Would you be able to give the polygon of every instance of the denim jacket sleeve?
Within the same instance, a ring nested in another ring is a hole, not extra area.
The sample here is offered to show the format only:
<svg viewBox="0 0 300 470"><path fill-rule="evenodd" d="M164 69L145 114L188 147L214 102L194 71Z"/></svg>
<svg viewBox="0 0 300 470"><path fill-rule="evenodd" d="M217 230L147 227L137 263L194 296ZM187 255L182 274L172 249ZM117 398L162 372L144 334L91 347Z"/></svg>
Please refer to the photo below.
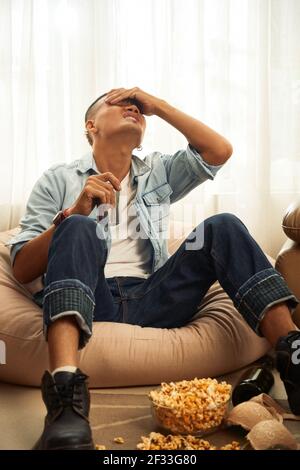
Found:
<svg viewBox="0 0 300 470"><path fill-rule="evenodd" d="M16 255L26 242L34 238L49 228L56 213L60 210L62 198L60 185L57 179L56 173L49 168L37 181L32 190L27 203L25 214L20 221L21 231L6 243L7 246L11 246L10 255L12 266Z"/></svg>
<svg viewBox="0 0 300 470"><path fill-rule="evenodd" d="M166 171L168 183L169 183L173 191L170 198L172 204L183 197L196 187L208 179L213 180L218 171L223 165L214 166L206 163L194 147L190 143L185 150L178 150L175 154L171 155L163 154L161 157Z"/></svg>

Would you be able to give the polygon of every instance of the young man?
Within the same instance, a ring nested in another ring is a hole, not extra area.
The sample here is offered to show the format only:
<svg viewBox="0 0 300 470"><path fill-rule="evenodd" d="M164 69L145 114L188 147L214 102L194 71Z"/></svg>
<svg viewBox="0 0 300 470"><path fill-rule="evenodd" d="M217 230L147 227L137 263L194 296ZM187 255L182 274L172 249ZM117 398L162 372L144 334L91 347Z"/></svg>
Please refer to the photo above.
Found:
<svg viewBox="0 0 300 470"><path fill-rule="evenodd" d="M92 321L110 321L164 328L181 327L192 318L201 300L211 285L218 280L247 322L258 334L266 337L277 351L278 367L285 384L291 409L300 414L300 366L292 361L293 349L300 339L300 335L291 318L291 311L298 303L280 275L270 264L241 221L231 214L222 214L211 217L200 223L174 254L168 258L166 230L170 204L178 200L207 179L212 179L233 151L227 140L205 125L162 100L136 87L132 89L114 89L97 99L87 110L85 120L87 136L93 152L73 163L57 165L46 171L36 184L29 199L26 213L21 222L22 231L10 242L14 276L20 283L27 283L45 274L43 291L39 293L42 298L45 337L48 342L51 374L47 370L42 379L42 393L48 411L43 433L35 449L92 449L93 445L89 421L89 394L86 383L86 375L78 369L77 350L85 346L92 333ZM170 155L153 152L143 161L132 154L133 149L140 145L146 128L145 116L156 115L173 126L187 138L187 148ZM127 235L114 237L118 229ZM117 208L118 217L112 217Z"/></svg>

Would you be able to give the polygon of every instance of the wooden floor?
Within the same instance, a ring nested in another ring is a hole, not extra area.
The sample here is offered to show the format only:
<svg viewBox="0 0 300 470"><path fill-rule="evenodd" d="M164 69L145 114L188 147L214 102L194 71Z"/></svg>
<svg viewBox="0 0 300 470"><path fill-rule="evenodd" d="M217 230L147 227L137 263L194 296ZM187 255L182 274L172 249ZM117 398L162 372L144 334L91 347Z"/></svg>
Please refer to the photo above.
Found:
<svg viewBox="0 0 300 470"><path fill-rule="evenodd" d="M134 449L139 440L140 436L156 430L152 420L148 403L147 395L153 387L132 387L130 388L100 389L91 391L92 398L91 419L95 441L95 443L106 445L108 449ZM30 449L38 438L43 427L43 421L45 414L45 408L41 398L41 394L39 389L11 385L2 383L0 387L0 449ZM274 386L270 393L273 397L279 399L286 399L285 392L277 373ZM236 383L242 372L238 372L225 377L230 383ZM119 446L113 442L113 438L121 434L125 441L124 445Z"/></svg>

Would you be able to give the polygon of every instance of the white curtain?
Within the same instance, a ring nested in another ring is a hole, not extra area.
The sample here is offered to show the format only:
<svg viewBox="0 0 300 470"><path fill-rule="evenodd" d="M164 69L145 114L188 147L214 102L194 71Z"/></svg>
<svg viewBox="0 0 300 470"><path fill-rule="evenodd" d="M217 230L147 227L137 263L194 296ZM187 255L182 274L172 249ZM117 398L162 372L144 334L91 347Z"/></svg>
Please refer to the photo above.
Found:
<svg viewBox="0 0 300 470"><path fill-rule="evenodd" d="M213 182L207 182L174 206L173 215L178 219L194 214L195 220L220 212L233 212L241 218L264 249L274 256L284 238L280 226L282 212L300 191L300 0L0 0L0 169L0 229L5 230L18 224L33 184L45 169L57 162L69 162L90 150L84 135L84 112L92 100L111 88L136 86L167 101L176 107L206 123L230 139L235 153ZM186 146L186 138L159 117L147 117L147 129L140 155L155 150L171 153Z"/></svg>

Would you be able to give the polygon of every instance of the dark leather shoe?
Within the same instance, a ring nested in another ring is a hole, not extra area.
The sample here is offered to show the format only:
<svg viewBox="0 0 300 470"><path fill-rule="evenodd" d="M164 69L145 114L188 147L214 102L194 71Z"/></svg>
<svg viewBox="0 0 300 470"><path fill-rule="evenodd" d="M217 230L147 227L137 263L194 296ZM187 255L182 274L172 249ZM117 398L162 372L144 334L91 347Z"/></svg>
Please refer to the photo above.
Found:
<svg viewBox="0 0 300 470"><path fill-rule="evenodd" d="M296 415L300 415L300 331L291 331L288 335L279 338L275 348L276 354L276 366L284 383L291 411Z"/></svg>
<svg viewBox="0 0 300 470"><path fill-rule="evenodd" d="M77 369L75 373L65 372L56 372L54 379L48 371L43 374L41 389L42 387L42 396L48 412L45 419L45 423L43 433L33 449L34 450L90 450L94 449L91 430L88 418L90 406L90 397L86 381L87 376Z"/></svg>

